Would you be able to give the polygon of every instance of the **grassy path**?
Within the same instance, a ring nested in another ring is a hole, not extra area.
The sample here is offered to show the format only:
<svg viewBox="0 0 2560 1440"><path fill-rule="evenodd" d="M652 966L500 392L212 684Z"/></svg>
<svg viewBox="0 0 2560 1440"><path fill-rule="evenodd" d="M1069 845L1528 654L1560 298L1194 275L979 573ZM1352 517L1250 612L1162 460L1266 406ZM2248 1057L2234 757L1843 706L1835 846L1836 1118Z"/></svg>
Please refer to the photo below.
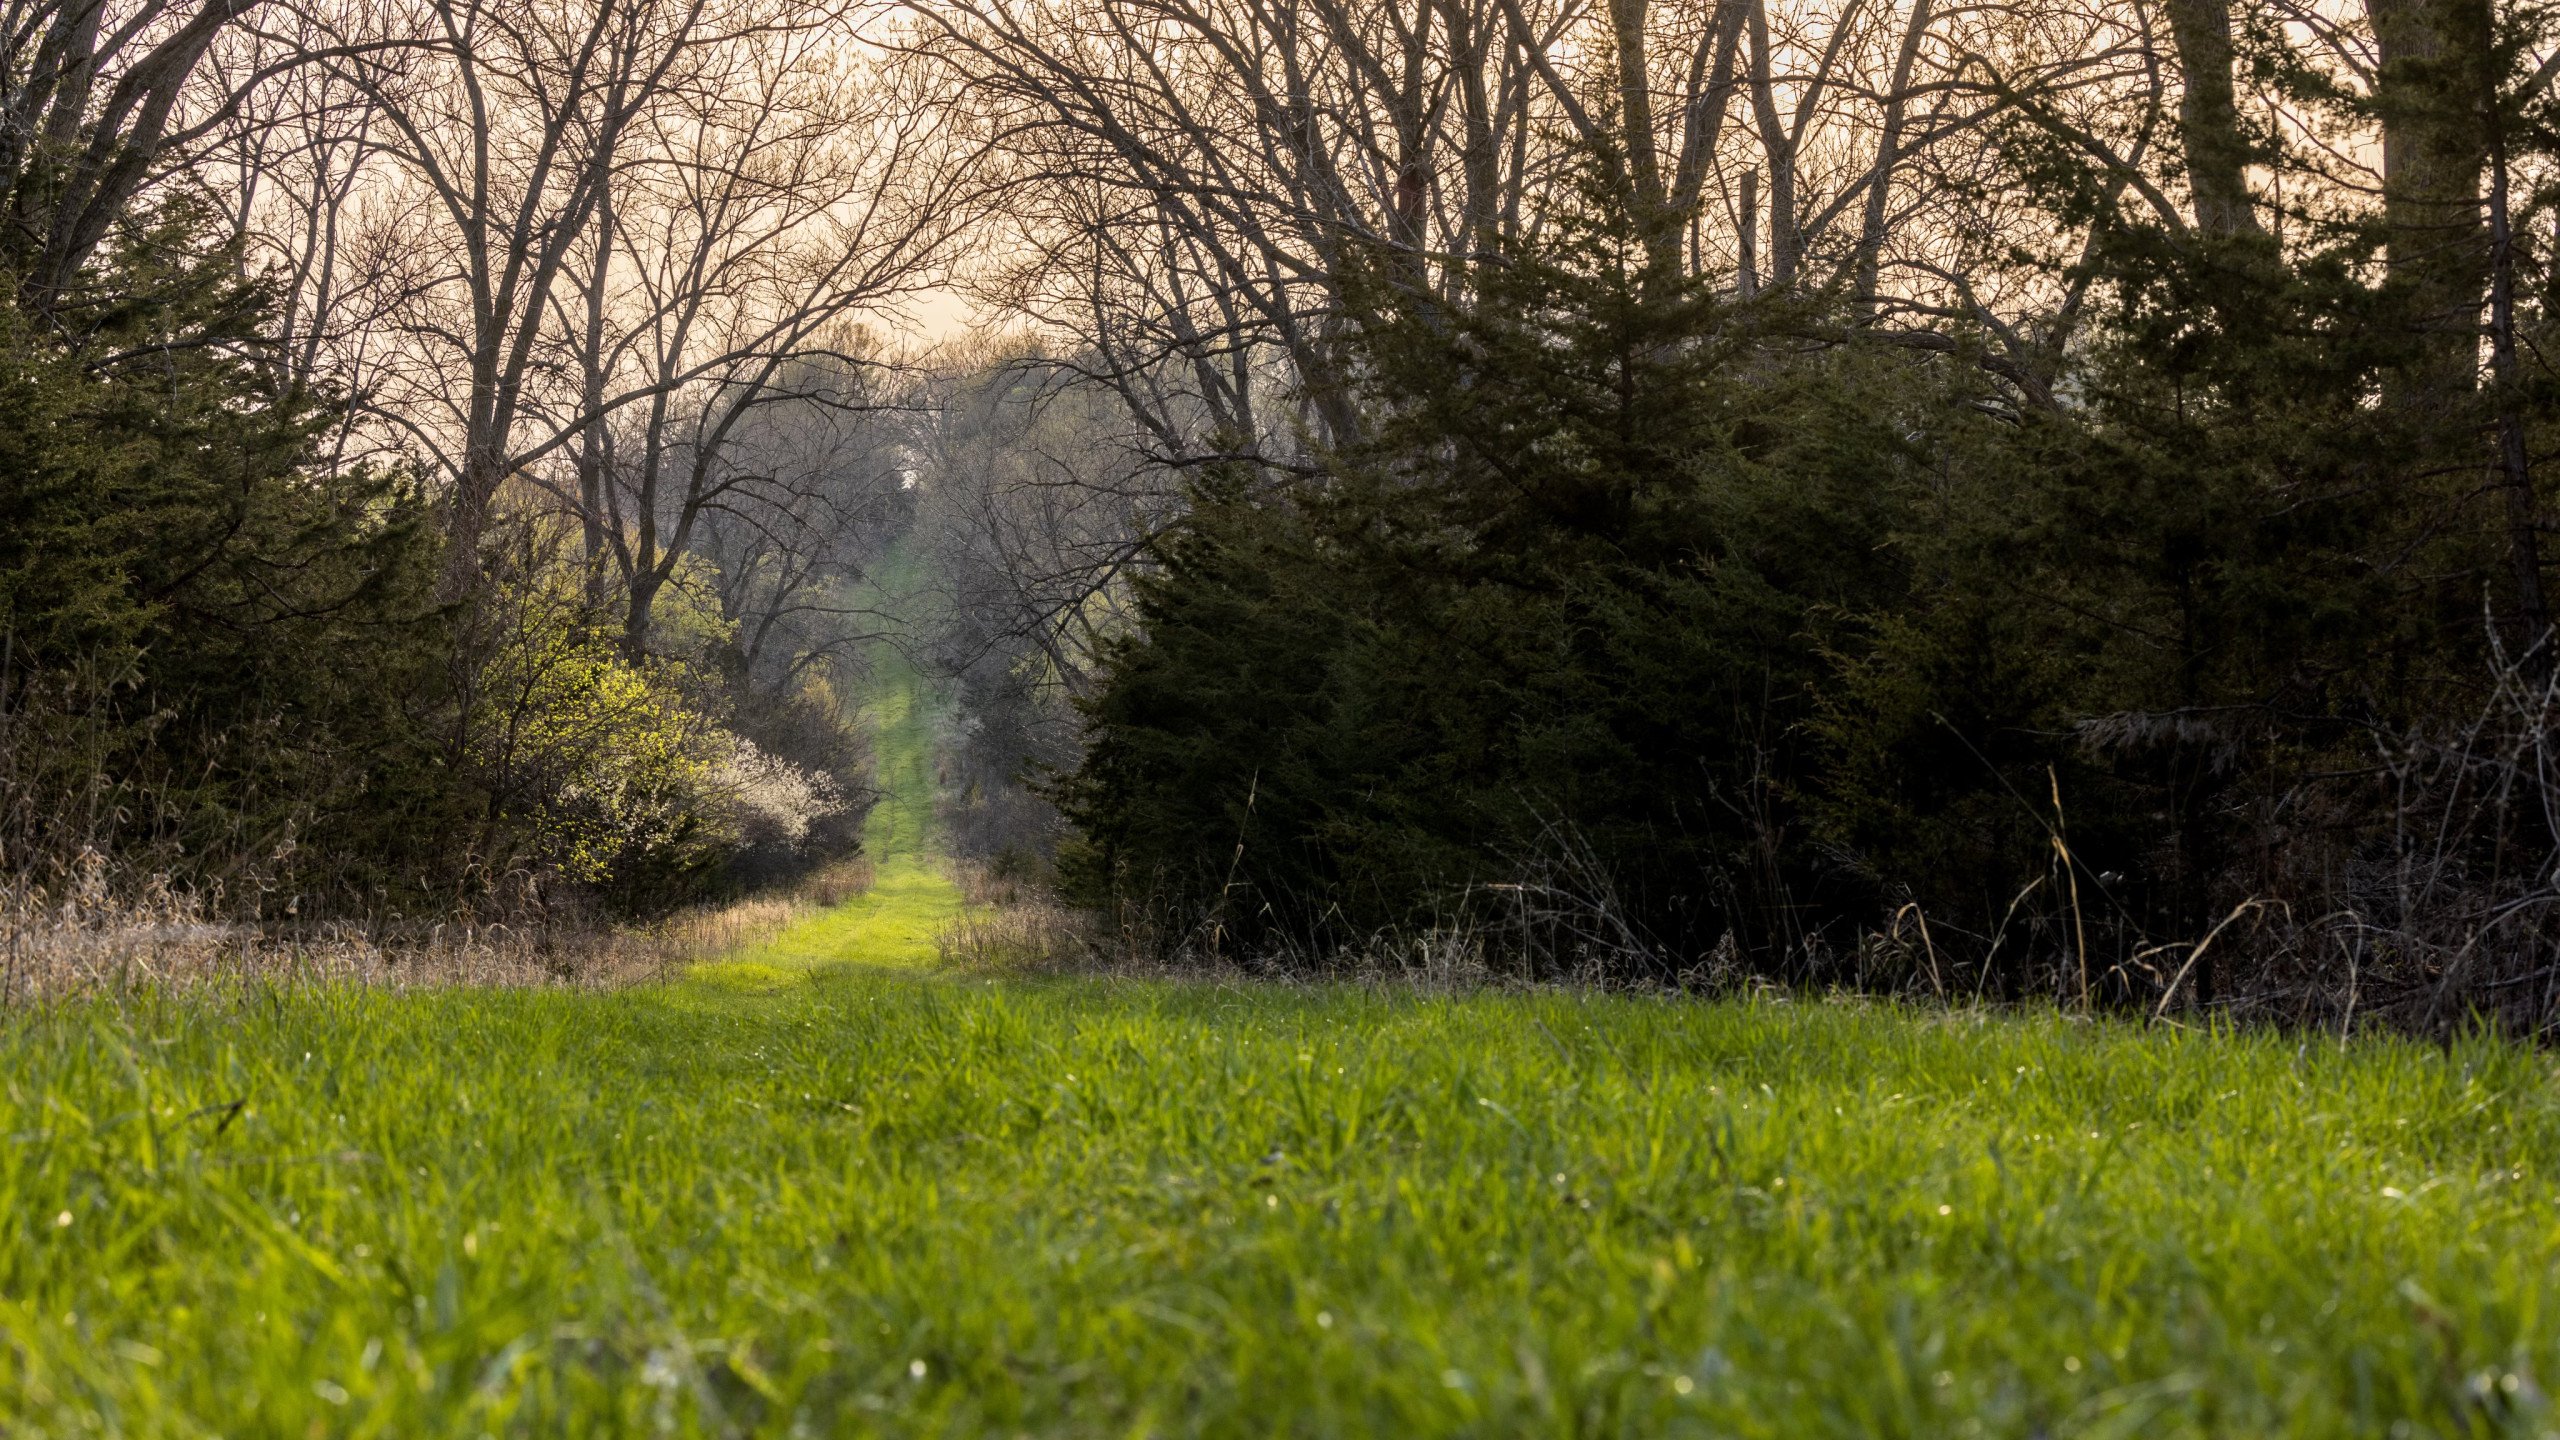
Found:
<svg viewBox="0 0 2560 1440"><path fill-rule="evenodd" d="M800 980L811 968L839 963L914 970L936 959L935 936L963 908L960 892L943 867L934 835L934 780L929 685L907 656L884 642L875 649L871 671L871 700L863 709L872 731L876 780L884 794L866 820L865 849L875 863L875 879L870 891L824 914L797 924L769 943L703 967L702 981L726 988L757 988Z"/></svg>

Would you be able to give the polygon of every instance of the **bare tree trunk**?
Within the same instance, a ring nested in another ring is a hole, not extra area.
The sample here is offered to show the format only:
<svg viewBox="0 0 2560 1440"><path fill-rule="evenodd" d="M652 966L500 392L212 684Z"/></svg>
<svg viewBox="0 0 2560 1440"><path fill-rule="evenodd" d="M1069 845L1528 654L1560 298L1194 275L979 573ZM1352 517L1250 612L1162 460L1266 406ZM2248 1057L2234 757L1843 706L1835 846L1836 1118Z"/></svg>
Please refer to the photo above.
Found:
<svg viewBox="0 0 2560 1440"><path fill-rule="evenodd" d="M608 571L606 486L610 451L606 397L608 359L606 349L606 302L615 246L613 198L608 184L597 201L595 252L582 288L585 310L578 359L583 371L579 404L587 419L575 464L582 535L585 599L591 607L604 603Z"/></svg>
<svg viewBox="0 0 2560 1440"><path fill-rule="evenodd" d="M1499 245L1499 125L1485 72L1490 58L1487 52L1497 27L1482 23L1464 0L1443 0L1443 20L1456 81L1462 129L1464 194L1457 237L1474 258L1492 254Z"/></svg>
<svg viewBox="0 0 2560 1440"><path fill-rule="evenodd" d="M43 34L36 54L7 54L9 134L0 144L10 207L34 251L20 280L21 299L40 312L53 306L148 185L159 177L172 139L201 135L206 127L179 124L180 102L216 39L258 4L260 0L207 0L177 28L156 33L144 23L150 16L119 15L110 33L102 33L103 0L60 0L11 12L13 39ZM95 109L90 103L108 68L137 48Z"/></svg>
<svg viewBox="0 0 2560 1440"><path fill-rule="evenodd" d="M1425 253L1430 244L1429 208L1432 190L1431 137L1426 125L1426 93L1434 5L1416 3L1410 29L1402 25L1399 10L1387 11L1397 30L1401 70L1392 93L1391 114L1397 153L1396 194L1388 228L1408 259L1408 283L1420 294L1429 288L1429 268Z"/></svg>
<svg viewBox="0 0 2560 1440"><path fill-rule="evenodd" d="M1770 283L1784 290L1796 279L1799 250L1795 188L1795 143L1793 133L1776 105L1773 51L1767 21L1766 0L1752 0L1749 16L1750 46L1750 83L1755 122L1768 168Z"/></svg>
<svg viewBox="0 0 2560 1440"><path fill-rule="evenodd" d="M2241 132L2232 79L2233 54L2229 0L2163 0L2184 83L2180 107L2180 133L2197 227L2202 234L2215 238L2265 233L2255 214L2245 172L2249 149Z"/></svg>
<svg viewBox="0 0 2560 1440"><path fill-rule="evenodd" d="M2383 188L2389 278L2405 293L2422 340L2420 357L2396 383L2396 400L2411 405L2439 404L2476 388L2477 340L2488 259L2479 185L2487 160L2481 96L2487 92L2488 0L2365 0L2380 54L2373 94L2382 125Z"/></svg>
<svg viewBox="0 0 2560 1440"><path fill-rule="evenodd" d="M1646 31L1649 0L1610 0L1611 39L1616 59L1620 139L1647 252L1648 272L1659 277L1676 274L1679 268L1679 219L1668 207L1654 120Z"/></svg>
<svg viewBox="0 0 2560 1440"><path fill-rule="evenodd" d="M1711 24L1692 52L1682 124L1681 147L1674 174L1669 203L1677 215L1688 217L1694 238L1700 225L1700 201L1730 107L1741 31L1748 14L1749 0L1717 0ZM1701 248L1693 238L1692 266L1704 264Z"/></svg>
<svg viewBox="0 0 2560 1440"><path fill-rule="evenodd" d="M1888 90L1874 165L1867 191L1856 260L1853 295L1856 313L1861 322L1873 320L1880 279L1881 256L1890 212L1890 198L1894 174L1901 160L1901 147L1914 70L1930 19L1932 0L1913 0Z"/></svg>
<svg viewBox="0 0 2560 1440"><path fill-rule="evenodd" d="M1746 300L1756 297L1760 289L1760 279L1757 246L1759 223L1759 172L1754 169L1745 171L1740 183L1738 226L1738 266L1737 287L1740 297Z"/></svg>
<svg viewBox="0 0 2560 1440"><path fill-rule="evenodd" d="M2510 168L2504 121L2493 80L2483 69L2491 83L2483 96L2489 159L2490 305L2491 375L2494 391L2500 475L2506 494L2510 553L2527 672L2546 679L2555 671L2550 616L2539 554L2539 508L2526 438L2516 331L2515 298L2516 243L2510 211Z"/></svg>
<svg viewBox="0 0 2560 1440"><path fill-rule="evenodd" d="M496 495L507 471L505 459L487 439L475 437L467 446L453 492L446 530L446 547L439 581L433 593L438 604L452 605L474 597L481 584L482 547Z"/></svg>

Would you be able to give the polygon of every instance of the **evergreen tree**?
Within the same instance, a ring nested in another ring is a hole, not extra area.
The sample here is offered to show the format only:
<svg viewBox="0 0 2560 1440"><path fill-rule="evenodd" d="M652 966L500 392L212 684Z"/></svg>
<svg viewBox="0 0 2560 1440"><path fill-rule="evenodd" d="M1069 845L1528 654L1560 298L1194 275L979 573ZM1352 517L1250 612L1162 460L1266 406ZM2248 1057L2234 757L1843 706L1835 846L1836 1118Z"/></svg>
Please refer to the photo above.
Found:
<svg viewBox="0 0 2560 1440"><path fill-rule="evenodd" d="M16 863L65 862L85 849L217 884L240 882L248 864L298 884L364 889L387 883L417 857L420 794L439 790L422 715L442 689L441 643L424 598L431 530L419 491L390 474L322 471L311 463L315 439L335 416L328 400L281 380L265 349L272 300L195 208L175 203L130 226L41 313L0 304L0 649L8 659L9 840Z"/></svg>
<svg viewBox="0 0 2560 1440"><path fill-rule="evenodd" d="M1368 265L1351 289L1362 308L1350 358L1372 398L1372 439L1310 479L1223 471L1204 480L1137 589L1142 633L1120 647L1090 713L1091 753L1058 793L1085 839L1065 857L1070 887L1086 900L1157 908L1178 934L1324 946L1388 927L1529 920L1516 936L1540 963L1587 964L1604 947L1681 963L1727 934L1794 947L1848 908L1797 817L1798 724L1820 662L1806 630L1818 610L1863 604L1896 577L1878 548L1910 406L1938 404L1910 365L1789 344L1808 310L1779 299L1738 306L1657 266L1644 242L1650 222L1602 155L1545 241L1518 245L1476 272L1471 300L1456 306L1405 287L1395 264Z"/></svg>

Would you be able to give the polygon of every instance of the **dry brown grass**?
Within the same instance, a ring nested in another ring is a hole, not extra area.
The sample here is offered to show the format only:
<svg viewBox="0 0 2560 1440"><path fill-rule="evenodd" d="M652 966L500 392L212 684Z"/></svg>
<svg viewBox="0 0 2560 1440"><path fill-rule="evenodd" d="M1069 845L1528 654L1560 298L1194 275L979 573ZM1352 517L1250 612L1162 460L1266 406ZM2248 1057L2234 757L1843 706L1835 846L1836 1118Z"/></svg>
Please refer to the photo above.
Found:
<svg viewBox="0 0 2560 1440"><path fill-rule="evenodd" d="M639 933L633 938L650 949L661 969L729 954L769 942L789 926L868 891L875 877L873 862L866 856L856 856L830 865L804 878L789 893L752 897L725 905L685 910Z"/></svg>
<svg viewBox="0 0 2560 1440"><path fill-rule="evenodd" d="M873 860L868 855L859 855L833 863L803 879L794 892L796 898L816 908L829 908L868 892L874 884L876 872Z"/></svg>
<svg viewBox="0 0 2560 1440"><path fill-rule="evenodd" d="M15 1000L157 985L185 986L233 980L340 981L405 987L460 985L612 985L644 979L663 968L658 956L623 932L531 924L453 923L389 932L346 923L260 925L206 920L181 904L162 908L120 906L69 916L55 910L10 907L0 921L0 999Z"/></svg>
<svg viewBox="0 0 2560 1440"><path fill-rule="evenodd" d="M967 911L936 936L937 953L943 965L966 969L1011 972L1081 969L1092 955L1080 917L1051 901L1034 900L998 908Z"/></svg>
<svg viewBox="0 0 2560 1440"><path fill-rule="evenodd" d="M865 891L873 881L871 861L858 856L815 872L790 892L688 910L646 926L604 924L585 917L544 914L516 920L364 925L345 921L249 923L216 919L198 898L160 881L117 896L101 884L75 884L59 897L33 886L0 887L0 1002L159 985L187 986L222 981L352 982L396 987L560 985L603 988L667 977L682 965L762 944L801 919Z"/></svg>
<svg viewBox="0 0 2560 1440"><path fill-rule="evenodd" d="M944 966L980 971L1013 972L1076 970L1094 967L1099 957L1095 937L1085 917L1058 903L1044 888L1024 878L999 873L976 861L948 862L968 908L936 936L937 955Z"/></svg>

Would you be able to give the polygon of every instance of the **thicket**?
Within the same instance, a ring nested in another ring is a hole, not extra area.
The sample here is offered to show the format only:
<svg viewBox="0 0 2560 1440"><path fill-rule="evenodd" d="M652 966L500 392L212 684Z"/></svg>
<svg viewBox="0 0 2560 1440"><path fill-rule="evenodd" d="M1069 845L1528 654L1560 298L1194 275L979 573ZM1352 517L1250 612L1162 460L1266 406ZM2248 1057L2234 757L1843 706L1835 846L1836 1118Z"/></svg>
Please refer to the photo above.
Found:
<svg viewBox="0 0 2560 1440"><path fill-rule="evenodd" d="M1139 626L1109 649L1083 762L1055 791L1079 833L1061 860L1068 892L1179 949L1311 966L1393 935L1454 934L1522 972L1882 984L2158 1007L2236 999L2320 1019L2380 1006L2439 1021L2486 1006L2539 1025L2553 1013L2552 655L2530 458L2550 444L2554 393L2536 364L2469 374L2480 350L2541 354L2552 276L2519 217L2494 258L2506 310L2446 321L2441 276L2391 259L2392 230L2374 217L2302 221L2282 247L2255 227L2218 233L2103 219L2084 169L2037 166L2036 136L2018 134L2013 159L2062 215L2092 218L2096 240L2051 273L2094 310L2051 374L1996 374L1962 343L1925 350L1870 333L1851 295L1796 289L1751 295L1662 265L1650 213L1606 152L1544 232L1481 261L1462 297L1412 283L1410 258L1383 248L1358 263L1342 361L1366 400L1364 436L1305 470L1208 468L1133 588ZM2486 291L2493 257L2455 242L2434 249Z"/></svg>
<svg viewBox="0 0 2560 1440"><path fill-rule="evenodd" d="M0 849L13 915L107 907L146 892L216 919L351 917L377 921L599 908L638 914L800 872L856 849L867 759L820 666L751 675L707 564L693 566L640 648L569 542L569 526L524 502L491 529L465 593L447 591L442 501L408 469L330 463L328 444L346 419L342 400L293 377L276 352L276 299L209 209L181 198L139 205L70 285L39 293L13 280L0 311Z"/></svg>

